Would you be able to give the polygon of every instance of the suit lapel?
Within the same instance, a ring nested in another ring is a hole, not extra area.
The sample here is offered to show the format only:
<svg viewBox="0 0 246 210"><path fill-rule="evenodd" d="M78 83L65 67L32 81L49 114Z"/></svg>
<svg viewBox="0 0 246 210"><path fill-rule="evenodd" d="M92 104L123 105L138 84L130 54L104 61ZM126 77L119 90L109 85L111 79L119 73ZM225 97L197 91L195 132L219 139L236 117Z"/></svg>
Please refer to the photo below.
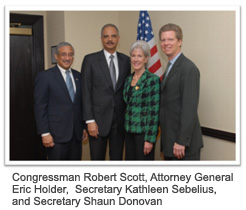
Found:
<svg viewBox="0 0 246 210"><path fill-rule="evenodd" d="M53 70L54 77L57 82L64 91L68 98L71 100L71 98L68 91L66 84L62 75L58 67L56 65Z"/></svg>
<svg viewBox="0 0 246 210"><path fill-rule="evenodd" d="M138 81L136 85L132 90L132 95L131 99L138 96L143 93L144 87L146 84L147 79L148 75L148 71L147 73L148 70L145 70L145 71ZM131 78L132 80L132 77Z"/></svg>
<svg viewBox="0 0 246 210"><path fill-rule="evenodd" d="M128 94L132 79L132 76L134 75L129 76L126 80L125 88L126 86L126 88L123 93L124 94L123 98L124 96L124 100L128 102L129 98L129 94Z"/></svg>
<svg viewBox="0 0 246 210"><path fill-rule="evenodd" d="M80 84L80 80L76 75L74 72L76 70L72 70L72 72L75 84L76 88L75 96L74 101L77 99L79 92Z"/></svg>
<svg viewBox="0 0 246 210"><path fill-rule="evenodd" d="M113 91L113 86L109 70L108 64L105 57L103 50L102 50L99 55L99 64L109 84L111 85ZM119 73L115 91L116 91L123 85L124 85L125 80L124 79L124 73L125 75L124 68L124 62L122 58L118 52L116 52L117 54L118 65Z"/></svg>
<svg viewBox="0 0 246 210"><path fill-rule="evenodd" d="M175 75L178 70L178 68L180 64L180 63L182 60L184 56L183 53L181 53L177 60L175 62L170 70L170 71L166 79L164 85L162 82L161 87L162 90L165 89L165 88L168 83L169 79L170 81L170 78L174 77L172 76Z"/></svg>
<svg viewBox="0 0 246 210"><path fill-rule="evenodd" d="M125 81L124 80L124 62L121 57L119 53L117 52L118 65L119 73L118 79L116 85L116 91L123 85Z"/></svg>
<svg viewBox="0 0 246 210"><path fill-rule="evenodd" d="M98 57L100 68L101 66L102 71L104 74L108 82L112 87L113 90L113 86L109 70L108 64L105 57L103 50L102 50L99 55L99 59Z"/></svg>

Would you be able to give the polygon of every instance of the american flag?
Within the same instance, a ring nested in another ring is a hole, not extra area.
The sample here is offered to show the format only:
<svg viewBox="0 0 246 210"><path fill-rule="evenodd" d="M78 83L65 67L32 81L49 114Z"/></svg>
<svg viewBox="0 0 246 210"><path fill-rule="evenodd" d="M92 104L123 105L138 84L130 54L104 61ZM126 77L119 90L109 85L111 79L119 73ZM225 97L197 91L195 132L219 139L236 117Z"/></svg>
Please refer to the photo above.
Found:
<svg viewBox="0 0 246 210"><path fill-rule="evenodd" d="M163 75L162 71L161 64L157 48L156 43L155 45L154 34L152 28L151 21L149 15L147 11L140 11L139 16L138 27L138 31L137 40L141 40L145 41L149 44L151 57L149 59L148 67L149 71L159 76L160 77Z"/></svg>

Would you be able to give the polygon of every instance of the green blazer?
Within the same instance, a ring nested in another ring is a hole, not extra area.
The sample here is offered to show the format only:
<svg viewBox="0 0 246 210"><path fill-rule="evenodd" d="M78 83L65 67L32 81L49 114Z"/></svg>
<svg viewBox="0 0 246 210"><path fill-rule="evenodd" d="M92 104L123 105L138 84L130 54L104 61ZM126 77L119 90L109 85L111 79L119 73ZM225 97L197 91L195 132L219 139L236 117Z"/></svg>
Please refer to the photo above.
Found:
<svg viewBox="0 0 246 210"><path fill-rule="evenodd" d="M125 116L125 129L127 132L139 134L142 133L146 134L144 140L153 143L155 143L158 131L159 119L159 111L160 89L160 80L158 76L149 72L147 68L146 71L142 75L135 86L132 89L132 91L129 95L129 91L134 73L127 77L124 88L123 95L125 101L127 105Z"/></svg>

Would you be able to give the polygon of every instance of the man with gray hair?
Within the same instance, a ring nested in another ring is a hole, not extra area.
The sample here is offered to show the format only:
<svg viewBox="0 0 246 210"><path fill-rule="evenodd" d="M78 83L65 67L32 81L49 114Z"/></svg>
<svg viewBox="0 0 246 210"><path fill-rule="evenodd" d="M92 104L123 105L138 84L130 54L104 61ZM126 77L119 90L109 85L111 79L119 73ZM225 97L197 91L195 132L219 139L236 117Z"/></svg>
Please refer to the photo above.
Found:
<svg viewBox="0 0 246 210"><path fill-rule="evenodd" d="M57 45L55 53L55 57L57 61L57 65L49 69L38 74L35 83L34 100L35 98L35 115L38 134L42 135L42 143L47 149L48 160L81 160L82 152L82 140L87 140L87 135L82 118L82 103L81 80L81 74L77 71L70 68L73 62L74 54L74 48L70 43L62 42Z"/></svg>
<svg viewBox="0 0 246 210"><path fill-rule="evenodd" d="M101 41L104 49L98 52L87 55L84 58L81 71L82 75L83 109L83 116L88 128L91 160L105 160L107 144L109 139L109 154L111 160L122 160L125 133L124 128L124 120L125 104L123 98L123 91L125 79L130 73L130 61L129 57L116 51L116 49L120 39L118 28L112 24L107 24L102 27L101 34Z"/></svg>

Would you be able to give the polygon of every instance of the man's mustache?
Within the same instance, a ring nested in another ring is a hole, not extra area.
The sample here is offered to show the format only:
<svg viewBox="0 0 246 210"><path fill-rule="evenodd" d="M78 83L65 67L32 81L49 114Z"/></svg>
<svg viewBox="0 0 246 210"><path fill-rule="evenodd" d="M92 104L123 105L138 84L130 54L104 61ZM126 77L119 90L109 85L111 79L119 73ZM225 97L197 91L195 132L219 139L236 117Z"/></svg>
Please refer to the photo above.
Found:
<svg viewBox="0 0 246 210"><path fill-rule="evenodd" d="M107 44L114 44L114 42L110 41L108 41Z"/></svg>

